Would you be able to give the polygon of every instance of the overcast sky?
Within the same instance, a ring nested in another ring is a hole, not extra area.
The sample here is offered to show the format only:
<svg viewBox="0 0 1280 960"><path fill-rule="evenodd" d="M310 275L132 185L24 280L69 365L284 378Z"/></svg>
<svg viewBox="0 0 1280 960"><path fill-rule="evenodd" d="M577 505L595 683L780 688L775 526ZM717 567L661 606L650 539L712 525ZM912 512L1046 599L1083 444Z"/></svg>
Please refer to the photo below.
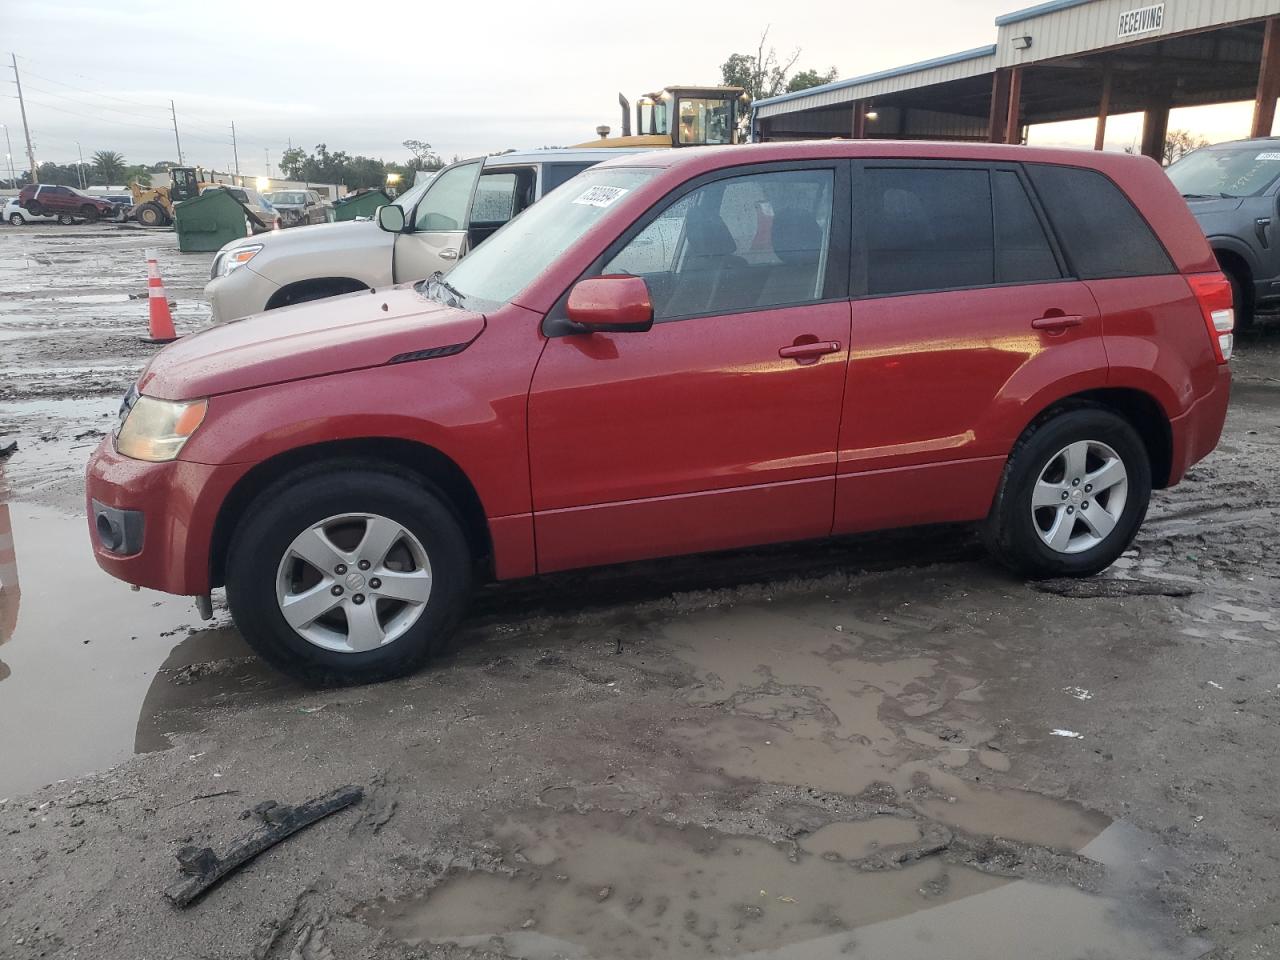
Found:
<svg viewBox="0 0 1280 960"><path fill-rule="evenodd" d="M0 40L17 55L38 161L68 162L99 149L117 150L131 163L177 159L168 101L174 99L185 162L227 170L232 162L230 123L236 123L242 172L263 174L290 142L310 149L316 144L391 160L404 160L403 139L430 141L446 159L504 149L570 144L591 138L596 124L618 125L617 92L632 97L674 83L718 83L720 65L732 52L752 52L765 25L780 55L801 47L798 67L837 68L844 78L992 43L996 38L995 16L1028 4L1014 0L914 0L910 3L735 0L717 4L689 2L672 6L556 0L550 3L464 2L330 3L152 0L0 0ZM1215 140L1247 134L1247 106L1175 112L1171 126L1192 127ZM0 123L8 124L16 163L25 167L21 122L8 62L4 63ZM1092 125L1087 123L1038 128L1032 143L1092 143ZM1137 118L1111 123L1108 146L1122 148L1137 136Z"/></svg>

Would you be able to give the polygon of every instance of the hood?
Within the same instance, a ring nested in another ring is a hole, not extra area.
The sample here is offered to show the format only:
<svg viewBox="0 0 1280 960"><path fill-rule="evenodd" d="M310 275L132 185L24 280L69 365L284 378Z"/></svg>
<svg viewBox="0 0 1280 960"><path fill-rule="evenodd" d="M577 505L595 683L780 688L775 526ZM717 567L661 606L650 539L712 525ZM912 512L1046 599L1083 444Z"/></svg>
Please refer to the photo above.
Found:
<svg viewBox="0 0 1280 960"><path fill-rule="evenodd" d="M181 400L212 396L256 387L383 365L399 355L471 342L482 332L485 322L483 315L429 301L407 284L378 291L365 291L256 314L184 337L157 353L137 384L141 393L164 399Z"/></svg>
<svg viewBox="0 0 1280 960"><path fill-rule="evenodd" d="M1243 203L1243 198L1230 198L1187 199L1187 204L1194 216L1200 216L1230 212L1239 209Z"/></svg>
<svg viewBox="0 0 1280 960"><path fill-rule="evenodd" d="M252 244L261 244L263 248L261 255L265 259L268 253L295 254L305 254L313 250L333 251L341 246L351 245L365 248L380 244L389 248L394 245L395 235L382 230L373 220L335 222L296 227L288 230L250 237L240 238L225 245L218 253Z"/></svg>

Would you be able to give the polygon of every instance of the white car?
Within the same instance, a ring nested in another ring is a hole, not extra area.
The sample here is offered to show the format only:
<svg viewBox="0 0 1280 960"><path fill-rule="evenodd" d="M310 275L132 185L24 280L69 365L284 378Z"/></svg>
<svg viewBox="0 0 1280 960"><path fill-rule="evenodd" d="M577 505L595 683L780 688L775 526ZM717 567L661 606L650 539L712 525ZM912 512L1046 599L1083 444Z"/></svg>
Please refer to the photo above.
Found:
<svg viewBox="0 0 1280 960"><path fill-rule="evenodd" d="M37 215L20 206L17 197L11 197L6 202L3 209L3 221L16 227L31 222L53 222L59 220L58 216L51 214ZM74 218L69 214L64 214L66 224L74 222Z"/></svg>
<svg viewBox="0 0 1280 960"><path fill-rule="evenodd" d="M626 151L603 149L550 149L465 160L447 167L428 182L418 184L381 209L380 218L311 225L231 241L216 254L206 290L215 323L316 299L425 278L450 269L463 256L533 202L587 168Z"/></svg>

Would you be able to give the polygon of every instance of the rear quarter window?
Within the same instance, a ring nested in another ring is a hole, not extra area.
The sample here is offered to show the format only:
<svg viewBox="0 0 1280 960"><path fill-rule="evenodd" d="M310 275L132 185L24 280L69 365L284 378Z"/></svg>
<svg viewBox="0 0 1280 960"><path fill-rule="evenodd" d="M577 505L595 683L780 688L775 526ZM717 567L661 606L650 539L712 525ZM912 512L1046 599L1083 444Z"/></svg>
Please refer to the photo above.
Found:
<svg viewBox="0 0 1280 960"><path fill-rule="evenodd" d="M1171 274L1176 271L1171 259L1149 225L1126 195L1110 179L1095 171L1077 168L1027 163L1026 169L1076 274L1084 280Z"/></svg>

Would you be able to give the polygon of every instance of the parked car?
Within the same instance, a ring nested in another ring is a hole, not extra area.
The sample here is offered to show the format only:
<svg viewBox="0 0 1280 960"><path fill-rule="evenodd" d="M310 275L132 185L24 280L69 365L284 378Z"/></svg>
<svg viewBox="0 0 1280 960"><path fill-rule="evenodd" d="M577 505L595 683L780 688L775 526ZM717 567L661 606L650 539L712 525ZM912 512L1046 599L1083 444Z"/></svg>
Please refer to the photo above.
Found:
<svg viewBox="0 0 1280 960"><path fill-rule="evenodd" d="M92 548L101 567L134 585L203 598L222 584L242 635L275 666L307 679L376 680L416 669L449 633L475 579L523 577L572 568L927 523L977 522L996 557L1027 577L1086 576L1106 568L1130 545L1154 488L1171 487L1218 443L1228 404L1233 318L1229 285L1188 208L1156 164L1138 156L1006 146L849 140L670 151L611 159L530 207L445 276L288 309L268 323L227 323L179 340L156 355L125 401L119 426L93 453L87 483Z"/></svg>
<svg viewBox="0 0 1280 960"><path fill-rule="evenodd" d="M282 218L282 226L289 227L330 222L331 218L332 205L313 190L277 190L265 195Z"/></svg>
<svg viewBox="0 0 1280 960"><path fill-rule="evenodd" d="M64 223L71 223L75 220L69 213L56 216L49 214L36 215L21 206L17 197L9 197L6 202L3 209L3 221L14 226L19 226L29 222L52 222L61 218Z"/></svg>
<svg viewBox="0 0 1280 960"><path fill-rule="evenodd" d="M56 185L28 185L19 192L19 204L36 215L50 214L58 217L60 222L70 223L63 215L92 222L104 217L113 217L116 213L116 204L71 187Z"/></svg>
<svg viewBox="0 0 1280 960"><path fill-rule="evenodd" d="M239 186L218 184L206 188L202 193L211 190L224 190L232 195L255 216L260 223L253 225L254 232L258 234L277 229L283 225L283 219L270 200L252 188Z"/></svg>
<svg viewBox="0 0 1280 960"><path fill-rule="evenodd" d="M417 184L384 208L401 230L365 220L315 226L230 242L216 255L205 292L216 323L306 301L423 278L438 271L444 272L519 212L578 173L621 151L581 150L545 150L466 160L449 166L425 183Z"/></svg>
<svg viewBox="0 0 1280 960"><path fill-rule="evenodd" d="M1206 234L1220 266L1232 283L1238 325L1242 328L1249 326L1258 308L1280 306L1280 138L1263 138L1223 143L1193 151L1169 167L1167 172Z"/></svg>

